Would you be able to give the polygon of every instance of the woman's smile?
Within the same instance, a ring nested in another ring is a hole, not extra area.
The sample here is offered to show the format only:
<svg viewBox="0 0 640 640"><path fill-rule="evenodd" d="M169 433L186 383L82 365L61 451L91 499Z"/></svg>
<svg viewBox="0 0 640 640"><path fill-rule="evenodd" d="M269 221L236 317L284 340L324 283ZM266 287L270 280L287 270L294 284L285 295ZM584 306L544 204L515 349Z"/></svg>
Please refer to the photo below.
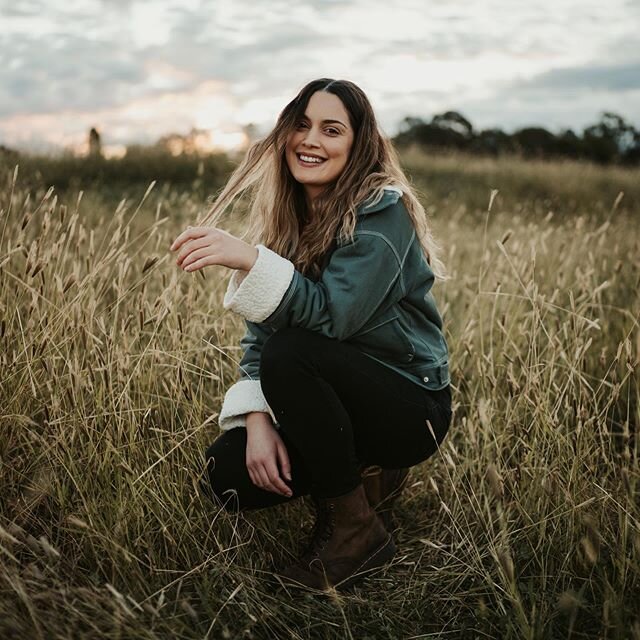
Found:
<svg viewBox="0 0 640 640"><path fill-rule="evenodd" d="M321 165L326 162L326 158L322 158L311 154L298 153L297 155L299 164L304 167L315 168Z"/></svg>

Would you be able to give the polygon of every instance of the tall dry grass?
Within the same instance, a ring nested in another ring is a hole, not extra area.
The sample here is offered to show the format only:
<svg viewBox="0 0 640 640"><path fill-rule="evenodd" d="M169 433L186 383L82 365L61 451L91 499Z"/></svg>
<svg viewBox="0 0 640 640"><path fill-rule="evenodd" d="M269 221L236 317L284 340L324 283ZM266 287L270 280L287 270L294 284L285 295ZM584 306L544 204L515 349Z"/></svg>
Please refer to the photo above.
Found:
<svg viewBox="0 0 640 640"><path fill-rule="evenodd" d="M217 416L224 391L235 379L242 320L221 308L228 270L214 267L188 276L175 266L168 244L204 205L186 192L147 196L109 209L96 193L63 198L44 188L27 194L16 171L4 172L0 183L0 637L37 638L584 638L640 638L640 524L638 446L639 285L638 174L567 163L543 165L411 156L404 158L426 201L453 277L434 291L444 318L451 352L454 410L451 432L437 456L411 470L411 483L397 506L399 553L390 566L350 594L319 597L275 591L269 576L272 567L291 559L312 516L303 501L239 517L216 509L198 490L204 449L217 435ZM530 201L519 195L523 185L548 187L556 210L536 190ZM228 220L231 233L242 228L240 214ZM563 204L573 199L573 210L562 212Z"/></svg>

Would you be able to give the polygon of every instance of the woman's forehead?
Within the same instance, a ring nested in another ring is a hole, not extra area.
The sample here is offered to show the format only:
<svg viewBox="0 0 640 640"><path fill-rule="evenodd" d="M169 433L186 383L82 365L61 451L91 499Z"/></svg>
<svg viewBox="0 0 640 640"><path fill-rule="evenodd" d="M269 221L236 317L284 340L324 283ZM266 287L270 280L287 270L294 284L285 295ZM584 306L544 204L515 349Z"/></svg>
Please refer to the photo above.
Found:
<svg viewBox="0 0 640 640"><path fill-rule="evenodd" d="M349 125L349 117L345 107L341 100L336 95L326 92L318 91L312 95L305 109L304 115L311 120L339 122L345 126Z"/></svg>

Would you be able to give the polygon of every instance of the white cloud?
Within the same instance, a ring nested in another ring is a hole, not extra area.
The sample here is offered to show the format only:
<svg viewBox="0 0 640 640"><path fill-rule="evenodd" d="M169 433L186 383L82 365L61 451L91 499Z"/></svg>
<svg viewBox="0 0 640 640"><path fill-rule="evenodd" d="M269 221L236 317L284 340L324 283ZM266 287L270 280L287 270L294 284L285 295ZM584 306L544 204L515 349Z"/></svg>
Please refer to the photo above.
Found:
<svg viewBox="0 0 640 640"><path fill-rule="evenodd" d="M591 119L608 105L622 106L622 114L636 123L640 118L640 106L627 89L624 101L619 100L630 72L621 70L640 47L637 31L640 4L621 0L543 0L531 5L517 5L507 0L428 2L421 0L400 0L392 5L386 0L305 0L295 3L283 0L32 0L13 5L0 1L3 28L0 49L0 143L17 145L85 139L86 127L96 124L120 143L203 125L231 132L251 121L264 130L272 125L281 109L305 82L318 77L350 78L368 93L385 130L392 135L403 116L412 115L427 118L444 109L459 109L477 126L517 126L521 121L546 126L571 126L580 119Z"/></svg>

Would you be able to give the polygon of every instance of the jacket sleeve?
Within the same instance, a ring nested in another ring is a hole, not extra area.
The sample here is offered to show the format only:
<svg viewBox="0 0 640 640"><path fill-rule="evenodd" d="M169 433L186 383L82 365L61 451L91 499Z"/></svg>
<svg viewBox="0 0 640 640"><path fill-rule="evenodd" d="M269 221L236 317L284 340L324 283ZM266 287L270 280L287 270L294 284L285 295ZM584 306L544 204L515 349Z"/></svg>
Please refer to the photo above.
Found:
<svg viewBox="0 0 640 640"><path fill-rule="evenodd" d="M269 333L264 327L245 320L246 332L239 342L243 352L238 368L240 378L226 392L218 420L219 426L222 431L238 427L246 427L246 414L255 411L269 412L275 424L275 417L267 403L262 392L259 376L260 360L262 347Z"/></svg>
<svg viewBox="0 0 640 640"><path fill-rule="evenodd" d="M402 278L402 261L395 248L381 232L362 230L356 233L353 241L335 250L319 281L315 282L304 276L295 268L292 262L260 244L256 246L259 254L254 266L247 272L234 271L224 297L223 306L254 322L262 322L276 329L292 326L302 327L319 332L328 337L345 340L356 333L373 315L383 302L391 304L401 299L405 294Z"/></svg>

